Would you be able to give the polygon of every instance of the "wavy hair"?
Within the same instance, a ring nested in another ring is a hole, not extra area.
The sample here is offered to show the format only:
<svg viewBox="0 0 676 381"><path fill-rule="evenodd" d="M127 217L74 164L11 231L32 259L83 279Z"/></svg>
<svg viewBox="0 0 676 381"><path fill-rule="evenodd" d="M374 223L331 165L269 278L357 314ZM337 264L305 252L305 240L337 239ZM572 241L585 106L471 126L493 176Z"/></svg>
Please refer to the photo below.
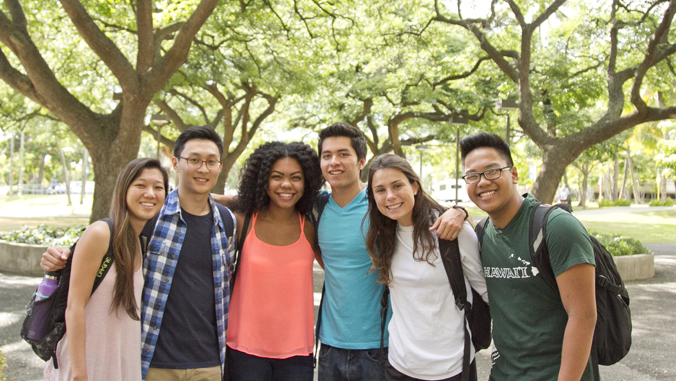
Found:
<svg viewBox="0 0 676 381"><path fill-rule="evenodd" d="M434 223L435 219L445 211L444 207L440 205L425 192L418 176L406 160L394 154L383 154L374 160L369 170L367 193L369 203L368 212L364 219L369 218L370 224L366 236L366 247L373 263L372 269L380 270L379 283L388 284L392 281L391 267L392 259L396 246L397 239L396 234L397 222L383 215L379 210L374 197L372 185L373 175L379 170L388 168L399 171L407 178L410 184L419 183L418 192L414 197L415 203L412 211L413 229L413 256L416 261L425 261L431 264L437 258L435 251L438 245L434 233L429 231L429 227Z"/></svg>
<svg viewBox="0 0 676 381"><path fill-rule="evenodd" d="M269 142L260 146L250 155L241 171L240 178L237 203L233 209L238 212L245 213L252 213L265 210L269 207L270 199L267 192L269 185L269 178L272 167L277 160L284 158L292 158L298 162L303 172L304 182L304 189L303 194L296 204L294 209L303 214L311 212L316 200L318 192L324 181L321 171L317 154L313 148L306 144L299 142L290 143L276 142Z"/></svg>
<svg viewBox="0 0 676 381"><path fill-rule="evenodd" d="M137 257L138 236L134 233L129 220L129 213L126 201L128 188L140 176L144 169L157 169L162 173L165 190L165 197L168 191L168 174L157 159L149 158L140 158L132 161L125 166L118 175L112 197L109 216L113 223L113 256L117 274L115 282L111 311L116 311L121 305L133 320L139 320L138 309L134 295L133 279L134 267Z"/></svg>

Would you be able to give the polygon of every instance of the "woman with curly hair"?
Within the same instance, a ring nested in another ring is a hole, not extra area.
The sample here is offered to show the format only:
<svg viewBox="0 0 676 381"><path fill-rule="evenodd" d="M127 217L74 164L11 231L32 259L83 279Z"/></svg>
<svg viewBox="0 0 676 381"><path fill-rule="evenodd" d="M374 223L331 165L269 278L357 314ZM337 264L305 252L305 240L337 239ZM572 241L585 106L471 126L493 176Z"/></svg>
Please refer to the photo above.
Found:
<svg viewBox="0 0 676 381"><path fill-rule="evenodd" d="M240 177L239 194L234 210L238 221L239 242L243 242L230 306L227 337L228 353L228 373L232 381L255 381L278 380L311 381L313 377L313 335L314 313L313 282L313 261L318 255L314 227L308 216L311 211L323 180L317 155L311 147L302 143L271 142L261 145L248 159ZM245 227L244 221L250 218L250 223Z"/></svg>
<svg viewBox="0 0 676 381"><path fill-rule="evenodd" d="M462 375L464 344L464 313L455 305L455 299L440 254L438 240L428 229L445 209L425 193L417 175L406 160L396 155L388 154L375 158L369 171L367 194L369 203L368 216L370 223L366 239L367 248L375 269L381 270L379 282L389 285L392 305L392 317L388 327L389 337L388 362L386 366L386 380L460 380ZM478 251L478 241L470 224L465 222L457 239L467 290L471 286L487 301L486 286ZM476 366L471 358L470 380L476 380ZM468 302L472 302L472 293L468 292ZM475 348L470 345L472 358Z"/></svg>

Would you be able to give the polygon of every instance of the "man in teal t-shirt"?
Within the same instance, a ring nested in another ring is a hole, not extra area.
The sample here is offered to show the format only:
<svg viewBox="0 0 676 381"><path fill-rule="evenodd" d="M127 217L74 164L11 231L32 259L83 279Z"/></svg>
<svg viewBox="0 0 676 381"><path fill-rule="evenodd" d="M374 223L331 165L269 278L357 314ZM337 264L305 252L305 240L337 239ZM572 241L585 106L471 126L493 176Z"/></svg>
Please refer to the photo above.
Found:
<svg viewBox="0 0 676 381"><path fill-rule="evenodd" d="M318 148L322 173L331 188L332 193L322 213L317 232L325 273L325 291L323 307L319 312L322 316L319 338L322 342L318 360L318 381L375 381L384 380L384 362L379 361L380 333L380 300L385 286L377 283L378 275L376 270L369 273L372 263L365 246L364 236L369 226L368 219L364 220L368 209L365 184L359 180L359 173L365 167L367 148L366 140L360 130L346 123L336 123L320 131ZM438 220L432 228L438 228L437 235L447 239L454 239L459 232L466 214L461 211L451 209ZM387 331L385 331L385 346L387 346Z"/></svg>
<svg viewBox="0 0 676 381"><path fill-rule="evenodd" d="M507 144L496 134L479 133L464 138L460 143L465 181L470 199L490 216L481 245L481 253L493 320L493 336L495 348L490 381L514 380L525 381L560 380L592 380L590 352L596 320L594 256L590 240L583 226L570 214L556 209L548 218L546 241L559 292L550 288L541 277L531 258L529 247L529 228L532 207L538 202L532 195L521 196L517 191L518 175Z"/></svg>

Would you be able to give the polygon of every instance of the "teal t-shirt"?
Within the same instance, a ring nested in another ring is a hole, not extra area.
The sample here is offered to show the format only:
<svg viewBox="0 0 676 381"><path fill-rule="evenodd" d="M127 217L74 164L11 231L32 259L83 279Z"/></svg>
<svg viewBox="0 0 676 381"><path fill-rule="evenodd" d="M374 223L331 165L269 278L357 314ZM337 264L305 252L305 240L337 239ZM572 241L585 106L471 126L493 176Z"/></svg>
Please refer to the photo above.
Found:
<svg viewBox="0 0 676 381"><path fill-rule="evenodd" d="M318 229L318 243L321 249L325 270L325 293L319 337L323 344L345 349L364 349L379 348L381 327L380 318L380 301L385 286L377 283L378 271L367 273L373 266L365 245L365 236L369 226L368 219L361 225L369 207L365 188L348 204L342 208L330 197L322 213ZM386 328L384 345L388 346L388 333Z"/></svg>
<svg viewBox="0 0 676 381"><path fill-rule="evenodd" d="M499 229L488 223L483 237L481 254L488 291L493 322L493 337L496 351L492 353L493 363L490 377L491 381L517 380L522 381L537 381L556 380L560 369L563 338L568 318L558 292L550 288L538 274L538 270L533 264L529 250L529 226L532 208L538 201L528 194L518 212L505 228ZM593 252L590 239L585 229L575 217L561 210L555 210L549 216L546 237L552 268L556 277L574 265L585 263L594 264ZM581 381L592 380L591 367L589 363Z"/></svg>

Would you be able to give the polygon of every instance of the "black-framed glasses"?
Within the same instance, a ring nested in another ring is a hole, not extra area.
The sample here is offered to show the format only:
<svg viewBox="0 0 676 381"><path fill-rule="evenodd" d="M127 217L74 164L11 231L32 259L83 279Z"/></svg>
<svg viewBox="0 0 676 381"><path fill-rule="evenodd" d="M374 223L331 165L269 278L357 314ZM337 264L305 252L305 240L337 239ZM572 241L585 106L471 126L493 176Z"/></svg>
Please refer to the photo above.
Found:
<svg viewBox="0 0 676 381"><path fill-rule="evenodd" d="M221 164L221 161L211 159L209 160L203 160L196 158L188 158L179 156L179 159L184 159L189 167L194 169L198 169L202 166L203 162L209 170L215 170L219 168Z"/></svg>
<svg viewBox="0 0 676 381"><path fill-rule="evenodd" d="M510 169L514 166L505 166L507 167L489 169L482 172L471 172L461 177L465 180L466 184L473 184L478 183L481 179L482 174L487 180L495 180L500 178L502 172Z"/></svg>

